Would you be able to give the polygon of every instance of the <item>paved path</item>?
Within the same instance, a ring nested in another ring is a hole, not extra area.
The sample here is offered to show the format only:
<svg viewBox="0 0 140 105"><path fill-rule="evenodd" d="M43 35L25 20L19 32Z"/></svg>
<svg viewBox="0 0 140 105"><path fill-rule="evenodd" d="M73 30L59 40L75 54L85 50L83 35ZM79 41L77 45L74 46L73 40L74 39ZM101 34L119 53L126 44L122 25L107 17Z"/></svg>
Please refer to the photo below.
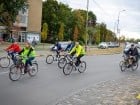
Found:
<svg viewBox="0 0 140 105"><path fill-rule="evenodd" d="M86 72L81 74L77 72L73 71L71 75L67 76L63 74L62 70L57 67L57 63L52 63L54 64L49 65L45 63L45 56L41 57L38 57L37 59L39 66L39 70L38 75L32 78L27 75L23 76L22 77L19 81L15 82L10 81L8 77L8 73L8 69L0 69L0 105L53 105L60 102L60 105L71 105L75 105L77 104L82 105L82 104L76 101L71 102L70 100L72 100L73 96L78 98L77 99L85 100L83 99L80 98L83 97L90 96L91 94L91 99L89 102L93 102L92 100L97 99L99 100L95 101L99 105L104 105L99 103L101 99L102 95L107 99L106 94L110 91L110 92L114 90L108 90L106 93L105 91L107 87L109 89L112 87L119 87L119 85L116 85L112 83L119 83L118 81L127 79L128 78L133 74L133 75L138 76L140 75L140 71L138 70L134 72L130 71L129 70L123 73L120 70L119 65L119 61L122 59L120 54L116 55L110 55L90 56L86 56L82 59L87 62L87 68ZM71 97L66 99L69 103L70 104L64 104L65 100L63 101L59 101L62 99L66 97L69 96ZM89 103L88 104L86 99L84 104L83 100L83 105L96 105L96 104ZM105 83L106 88L104 89L101 88L105 85L101 85ZM85 91L93 91L91 92L86 92L86 94L83 92ZM126 83L125 81L120 84ZM111 104L105 104L108 105L113 105ZM101 92L103 94L100 96ZM112 82L112 81L116 81L117 82ZM118 88L114 88L112 89L116 89ZM100 95L99 91L101 91ZM79 96L76 94L80 94ZM84 94L87 96L82 95ZM124 87L125 89L125 84ZM79 91L78 93L76 92ZM128 105L130 104L125 104Z"/></svg>
<svg viewBox="0 0 140 105"><path fill-rule="evenodd" d="M78 92L67 97L66 97L59 102L58 102L54 105L136 105L137 103L137 99L135 98L138 93L140 93L140 76L135 75L131 74L133 75L117 80L109 81L99 83L90 87L86 89L81 90Z"/></svg>

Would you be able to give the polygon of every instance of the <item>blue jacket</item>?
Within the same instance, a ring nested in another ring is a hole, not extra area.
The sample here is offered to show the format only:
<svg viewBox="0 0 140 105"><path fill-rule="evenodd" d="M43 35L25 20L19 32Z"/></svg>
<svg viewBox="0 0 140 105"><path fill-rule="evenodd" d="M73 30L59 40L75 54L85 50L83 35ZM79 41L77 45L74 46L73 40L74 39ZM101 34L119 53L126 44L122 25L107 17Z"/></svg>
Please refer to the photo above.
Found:
<svg viewBox="0 0 140 105"><path fill-rule="evenodd" d="M68 44L65 50L66 51L71 51L74 46L74 43L69 43L71 44Z"/></svg>

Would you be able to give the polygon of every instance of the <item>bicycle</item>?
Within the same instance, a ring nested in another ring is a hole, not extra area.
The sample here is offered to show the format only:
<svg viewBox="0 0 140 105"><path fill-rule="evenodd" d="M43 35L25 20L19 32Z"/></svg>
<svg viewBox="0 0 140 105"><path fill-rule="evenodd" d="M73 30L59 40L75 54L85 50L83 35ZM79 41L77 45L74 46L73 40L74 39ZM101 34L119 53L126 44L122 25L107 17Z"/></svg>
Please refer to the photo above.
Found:
<svg viewBox="0 0 140 105"><path fill-rule="evenodd" d="M16 81L20 79L21 75L22 75L26 74L24 72L25 66L23 62L21 61L23 60L21 56L17 55L19 56L16 56L17 61L16 64L14 64L10 66L9 79L13 81ZM28 75L32 77L36 75L38 71L38 65L37 61L32 61L32 66L29 66L28 64L27 69L27 73L30 74Z"/></svg>
<svg viewBox="0 0 140 105"><path fill-rule="evenodd" d="M65 65L65 64L71 61L72 57L72 56L68 54L64 54L64 56L59 59L58 64L58 66L61 70Z"/></svg>
<svg viewBox="0 0 140 105"><path fill-rule="evenodd" d="M0 67L4 68L8 68L10 66L12 57L10 53L8 52L7 51L7 56L0 57ZM15 53L14 56L15 57L17 53Z"/></svg>
<svg viewBox="0 0 140 105"><path fill-rule="evenodd" d="M124 72L126 69L131 68L133 72L134 71L137 70L138 66L138 61L134 61L134 58L130 56L123 55L124 59L125 60L120 61L120 65L119 63L121 71Z"/></svg>
<svg viewBox="0 0 140 105"><path fill-rule="evenodd" d="M60 61L58 60L62 57L64 57L64 55L58 54L50 54L52 55L48 55L46 58L46 62L47 64L51 64L55 61Z"/></svg>
<svg viewBox="0 0 140 105"><path fill-rule="evenodd" d="M66 63L64 67L63 68L63 73L66 75L71 75L69 74L73 71L72 70L78 71L77 70L81 73L83 73L86 69L86 62L85 61L81 61L79 65L77 66L76 67L77 58L73 57L74 58L71 58L70 62Z"/></svg>

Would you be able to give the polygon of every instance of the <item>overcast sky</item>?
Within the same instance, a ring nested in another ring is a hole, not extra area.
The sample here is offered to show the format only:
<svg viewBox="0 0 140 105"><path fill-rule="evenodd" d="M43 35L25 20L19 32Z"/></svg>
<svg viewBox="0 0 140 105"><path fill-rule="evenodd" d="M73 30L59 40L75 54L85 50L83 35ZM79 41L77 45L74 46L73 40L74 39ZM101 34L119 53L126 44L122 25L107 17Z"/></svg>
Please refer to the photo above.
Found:
<svg viewBox="0 0 140 105"><path fill-rule="evenodd" d="M114 33L114 27L116 30L116 25L118 17L119 11L122 11L123 12L120 12L119 23L120 33L121 35L125 35L128 38L140 38L140 0L89 0L89 10L93 12L94 12L97 17L97 22L101 23L102 22L106 23L108 29L111 29ZM64 4L68 4L69 6L70 7L76 9L85 9L86 11L87 0L57 0L63 2ZM121 10L126 10L124 11Z"/></svg>

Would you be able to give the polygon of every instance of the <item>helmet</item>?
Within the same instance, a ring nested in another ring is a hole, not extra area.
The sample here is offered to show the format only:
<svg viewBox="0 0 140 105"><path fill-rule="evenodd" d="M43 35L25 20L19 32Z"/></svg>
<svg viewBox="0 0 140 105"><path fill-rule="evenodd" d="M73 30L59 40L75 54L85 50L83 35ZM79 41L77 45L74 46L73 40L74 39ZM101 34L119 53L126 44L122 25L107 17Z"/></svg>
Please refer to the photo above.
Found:
<svg viewBox="0 0 140 105"><path fill-rule="evenodd" d="M79 45L79 42L74 43L77 45Z"/></svg>
<svg viewBox="0 0 140 105"><path fill-rule="evenodd" d="M131 44L131 48L133 49L137 47L133 44Z"/></svg>
<svg viewBox="0 0 140 105"><path fill-rule="evenodd" d="M134 47L134 44L131 44L131 47Z"/></svg>

